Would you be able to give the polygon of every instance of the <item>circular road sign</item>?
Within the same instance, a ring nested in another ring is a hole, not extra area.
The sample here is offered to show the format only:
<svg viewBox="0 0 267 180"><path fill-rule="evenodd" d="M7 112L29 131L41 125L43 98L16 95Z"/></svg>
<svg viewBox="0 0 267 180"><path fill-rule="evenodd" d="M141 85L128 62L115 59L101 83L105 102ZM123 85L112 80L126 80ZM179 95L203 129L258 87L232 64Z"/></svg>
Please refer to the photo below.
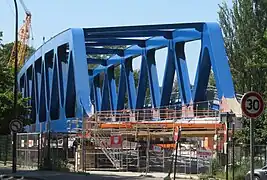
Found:
<svg viewBox="0 0 267 180"><path fill-rule="evenodd" d="M23 128L23 122L19 120L15 119L16 120L13 120L10 122L9 127L11 131L16 133L17 132L21 131Z"/></svg>
<svg viewBox="0 0 267 180"><path fill-rule="evenodd" d="M264 109L264 102L261 95L259 93L252 91L250 92L248 92L242 97L241 102L241 107L243 112L247 117L252 118L256 118L262 114Z"/></svg>

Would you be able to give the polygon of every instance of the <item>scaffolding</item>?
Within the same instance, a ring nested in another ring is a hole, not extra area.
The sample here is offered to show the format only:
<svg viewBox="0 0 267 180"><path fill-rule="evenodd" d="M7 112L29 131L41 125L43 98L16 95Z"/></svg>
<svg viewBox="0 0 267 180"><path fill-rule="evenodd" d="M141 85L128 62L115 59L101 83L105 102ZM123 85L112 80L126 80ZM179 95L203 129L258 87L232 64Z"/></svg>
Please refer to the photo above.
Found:
<svg viewBox="0 0 267 180"><path fill-rule="evenodd" d="M174 148L174 143L173 136L175 127L183 127L183 137L193 139L197 142L205 137L209 137L213 139L215 134L223 137L224 131L224 126L220 121L218 111L209 109L205 110L200 109L192 111L190 117L183 112L188 110L183 109L167 108L156 109L150 108L131 111L127 110L115 111L117 112L107 111L96 112L90 117L85 117L81 120L71 121L77 125L82 122L82 126L75 129L79 131L76 136L80 139L80 145L76 153L76 170L88 171L91 170L107 170L134 171L144 172L157 171L158 168L166 172L170 166L170 160L173 154ZM112 139L117 138L118 145L113 143Z"/></svg>

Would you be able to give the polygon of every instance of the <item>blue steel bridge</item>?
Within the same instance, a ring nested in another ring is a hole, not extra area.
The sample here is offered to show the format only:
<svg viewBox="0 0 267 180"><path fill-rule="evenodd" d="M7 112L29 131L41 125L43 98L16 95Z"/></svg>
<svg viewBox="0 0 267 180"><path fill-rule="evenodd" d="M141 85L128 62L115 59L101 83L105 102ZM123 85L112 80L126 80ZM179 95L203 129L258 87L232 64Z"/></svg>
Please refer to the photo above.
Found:
<svg viewBox="0 0 267 180"><path fill-rule="evenodd" d="M221 29L217 23L201 23L167 24L154 25L90 28L70 28L53 37L33 53L31 57L27 60L19 73L19 89L25 97L30 97L29 104L32 108L31 114L32 124L31 132L47 131L47 123L53 132L67 132L69 128L69 121L91 116L96 112L109 112L115 116L119 114L127 105L127 111L134 113L145 108L150 109L153 113L167 107L181 110L180 118L196 118L197 108L201 107L219 111L232 111L240 115L240 106L236 96L226 53ZM186 43L198 40L202 41L194 83L190 84L185 53L185 47ZM216 83L216 97L218 101L214 101L214 97L209 95L207 88L211 69L213 72ZM162 48L167 48L167 55L162 63L156 64L155 53ZM134 79L133 63L137 57L141 57L141 65L138 80ZM171 101L174 78L177 78L179 94L176 101ZM159 85L157 66L165 68L162 86ZM151 118L151 121L161 121L161 115L156 118ZM145 98L151 99L150 105L145 104ZM145 96L149 88L149 97Z"/></svg>

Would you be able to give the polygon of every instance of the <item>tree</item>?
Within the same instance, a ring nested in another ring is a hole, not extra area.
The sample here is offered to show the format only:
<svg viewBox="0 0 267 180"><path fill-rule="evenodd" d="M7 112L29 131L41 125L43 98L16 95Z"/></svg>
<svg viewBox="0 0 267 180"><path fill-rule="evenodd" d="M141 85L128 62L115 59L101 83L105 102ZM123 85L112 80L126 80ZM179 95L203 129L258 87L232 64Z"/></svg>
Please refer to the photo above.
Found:
<svg viewBox="0 0 267 180"><path fill-rule="evenodd" d="M10 58L11 54L14 44L13 41L12 43L8 43L4 45L3 46L1 52L0 52L2 57L1 60L2 61L6 63L7 64ZM29 56L36 50L32 47L27 46L26 48L26 52L25 59L29 58Z"/></svg>
<svg viewBox="0 0 267 180"><path fill-rule="evenodd" d="M12 67L7 66L7 64L9 60L10 52L12 51L13 43L9 43L11 44L4 44L0 50L0 134L9 134L9 122L16 117L14 117L13 100L13 90L14 80L13 71ZM28 99L24 98L22 98L22 94L20 93L18 94L18 98L17 113L19 118L23 121L24 121L25 126L29 124L29 119L27 118L28 116L30 107L27 106Z"/></svg>
<svg viewBox="0 0 267 180"><path fill-rule="evenodd" d="M242 0L233 0L233 8L229 8L226 3L220 4L219 21L223 31L226 50L228 55L236 91L239 93L244 93L248 91L253 90L260 92L267 101L267 89L266 91L267 83L267 30L266 32L267 25L267 1L260 1L252 0L254 1ZM266 113L261 118L255 121L255 142L258 144L266 143L267 137L267 124ZM244 128L239 132L237 137L239 141L247 144L249 141L249 121L244 118L243 123Z"/></svg>
<svg viewBox="0 0 267 180"><path fill-rule="evenodd" d="M2 41L3 33L4 32L0 31L0 49L2 46Z"/></svg>

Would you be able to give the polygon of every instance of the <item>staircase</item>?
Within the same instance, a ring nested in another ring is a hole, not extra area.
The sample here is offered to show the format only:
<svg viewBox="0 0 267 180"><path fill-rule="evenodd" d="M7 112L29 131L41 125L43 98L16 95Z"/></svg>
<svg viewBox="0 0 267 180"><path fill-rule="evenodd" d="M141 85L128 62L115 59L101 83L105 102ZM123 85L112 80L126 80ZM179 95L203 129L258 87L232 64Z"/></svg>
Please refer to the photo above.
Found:
<svg viewBox="0 0 267 180"><path fill-rule="evenodd" d="M122 167L121 163L120 162L120 150L117 150L110 147L107 141L110 140L100 132L102 130L98 130L100 131L95 132L95 136L91 138L93 138L95 142L95 143L96 146L100 147L102 151L110 161L115 168L117 169L121 169Z"/></svg>

